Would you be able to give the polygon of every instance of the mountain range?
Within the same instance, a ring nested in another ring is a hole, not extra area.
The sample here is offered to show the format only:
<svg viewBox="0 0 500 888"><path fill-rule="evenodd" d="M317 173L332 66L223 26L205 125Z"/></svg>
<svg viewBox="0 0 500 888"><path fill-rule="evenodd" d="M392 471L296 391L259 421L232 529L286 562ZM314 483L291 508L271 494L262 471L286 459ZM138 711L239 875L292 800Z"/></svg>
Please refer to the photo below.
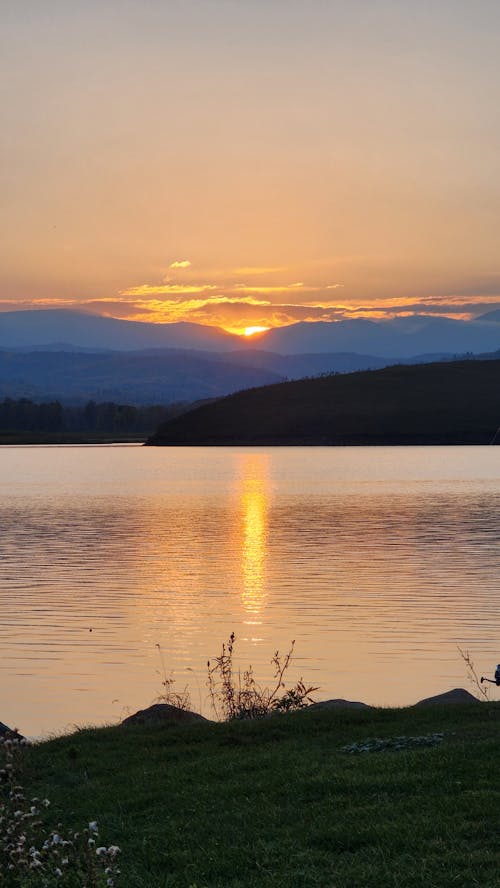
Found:
<svg viewBox="0 0 500 888"><path fill-rule="evenodd" d="M69 403L78 403L90 399L136 404L167 403L217 397L242 389L326 373L380 368L395 363L420 363L430 360L449 360L458 355L494 352L500 348L500 311L490 313L473 321L461 321L429 316L415 316L384 321L357 319L328 323L300 323L248 337L237 336L217 328L188 323L160 324L127 321L61 309L0 312L0 397L27 397L38 401L56 398Z"/></svg>
<svg viewBox="0 0 500 888"><path fill-rule="evenodd" d="M394 358L407 358L424 353L456 353L493 351L500 348L500 311L490 312L473 320L461 320L425 315L417 315L377 321L361 318L331 322L304 322L277 328L249 337L236 336L218 328L184 322L164 324L122 320L63 309L4 312L0 314L0 346L7 348L64 347L126 351L157 348L198 349L220 353L251 348L285 354L356 352Z"/></svg>

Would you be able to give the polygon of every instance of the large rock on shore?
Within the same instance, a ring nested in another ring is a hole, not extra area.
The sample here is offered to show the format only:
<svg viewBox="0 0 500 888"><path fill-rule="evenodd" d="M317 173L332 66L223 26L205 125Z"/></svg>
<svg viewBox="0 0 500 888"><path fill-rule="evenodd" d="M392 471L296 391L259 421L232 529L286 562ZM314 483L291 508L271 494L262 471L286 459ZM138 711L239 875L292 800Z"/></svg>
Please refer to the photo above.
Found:
<svg viewBox="0 0 500 888"><path fill-rule="evenodd" d="M162 703L156 703L145 709L139 711L123 720L120 724L124 726L135 725L149 725L163 723L182 724L186 724L198 722L206 722L209 720L197 713L177 707L173 705Z"/></svg>
<svg viewBox="0 0 500 888"><path fill-rule="evenodd" d="M447 692L421 700L413 705L415 706L451 704L478 704L480 701L469 692L462 688L456 688Z"/></svg>
<svg viewBox="0 0 500 888"><path fill-rule="evenodd" d="M374 708L365 703L357 701L352 701L340 698L336 698L328 700L316 702L307 707L308 710L321 709L347 708L364 709L370 709Z"/></svg>

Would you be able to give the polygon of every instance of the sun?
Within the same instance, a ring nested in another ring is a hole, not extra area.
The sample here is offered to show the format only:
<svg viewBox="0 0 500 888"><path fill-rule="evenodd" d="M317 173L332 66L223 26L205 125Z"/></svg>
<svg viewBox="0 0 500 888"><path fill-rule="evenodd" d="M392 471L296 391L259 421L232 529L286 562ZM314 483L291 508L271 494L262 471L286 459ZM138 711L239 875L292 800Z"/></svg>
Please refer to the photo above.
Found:
<svg viewBox="0 0 500 888"><path fill-rule="evenodd" d="M263 326L247 326L243 331L244 336L248 337L252 336L256 334L265 332L271 328Z"/></svg>

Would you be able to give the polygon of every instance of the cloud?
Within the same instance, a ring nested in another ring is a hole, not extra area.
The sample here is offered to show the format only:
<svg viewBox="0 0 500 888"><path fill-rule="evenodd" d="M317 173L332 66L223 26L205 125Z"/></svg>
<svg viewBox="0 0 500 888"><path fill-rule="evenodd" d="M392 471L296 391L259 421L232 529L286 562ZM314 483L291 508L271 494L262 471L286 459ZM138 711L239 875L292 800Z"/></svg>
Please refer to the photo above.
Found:
<svg viewBox="0 0 500 888"><path fill-rule="evenodd" d="M177 260L172 263L169 266L170 269L186 269L190 268L192 263L188 260Z"/></svg>
<svg viewBox="0 0 500 888"><path fill-rule="evenodd" d="M178 284L164 283L159 285L154 285L144 284L126 289L120 292L120 296L127 297L142 297L163 295L168 296L202 293L219 289L216 285L210 284Z"/></svg>
<svg viewBox="0 0 500 888"><path fill-rule="evenodd" d="M305 286L303 282L297 282L295 283L279 285L267 285L248 286L247 284L239 283L234 284L230 289L235 292L252 293L256 293L272 295L277 295L284 294L288 292L303 289ZM307 286L307 292L314 292L322 289L321 287L315 286Z"/></svg>
<svg viewBox="0 0 500 888"><path fill-rule="evenodd" d="M288 325L300 322L329 322L357 318L384 320L400 316L433 314L461 319L469 319L500 306L500 295L487 301L481 297L466 300L453 296L446 300L429 297L422 299L387 299L368 304L359 302L335 301L331 299L307 299L298 303L289 300L284 292L279 300L274 293L265 298L265 294L254 295L241 292L224 294L207 292L193 295L189 298L170 294L152 298L150 294L140 297L112 300L100 303L96 300L87 304L87 309L136 320L146 320L165 323L185 321L222 327L228 330L241 331L248 326L263 326L270 327Z"/></svg>
<svg viewBox="0 0 500 888"><path fill-rule="evenodd" d="M87 299L71 298L52 298L0 301L0 311L35 308L67 308L131 320L164 323L187 321L241 332L245 327L256 326L270 327L288 325L300 322L327 322L366 317L374 321L414 315L432 315L463 319L470 319L500 307L500 292L483 294L481 286L473 293L471 280L461 292L379 298L371 300L357 298L341 283L325 283L317 279L280 282L279 277L266 276L267 270L254 267L255 275L262 273L262 280L255 286L219 271L212 277L205 271L203 276L185 268L177 281L166 277L161 283L144 283L121 290L118 294ZM342 298L333 292L343 289Z"/></svg>

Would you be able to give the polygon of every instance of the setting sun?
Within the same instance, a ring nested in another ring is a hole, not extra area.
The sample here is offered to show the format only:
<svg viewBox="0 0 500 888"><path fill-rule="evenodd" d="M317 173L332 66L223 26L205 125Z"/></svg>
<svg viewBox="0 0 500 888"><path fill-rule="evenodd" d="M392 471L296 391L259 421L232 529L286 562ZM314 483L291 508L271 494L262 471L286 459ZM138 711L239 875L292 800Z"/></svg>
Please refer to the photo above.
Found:
<svg viewBox="0 0 500 888"><path fill-rule="evenodd" d="M243 335L249 337L259 333L265 332L271 328L264 326L248 326L243 330Z"/></svg>

